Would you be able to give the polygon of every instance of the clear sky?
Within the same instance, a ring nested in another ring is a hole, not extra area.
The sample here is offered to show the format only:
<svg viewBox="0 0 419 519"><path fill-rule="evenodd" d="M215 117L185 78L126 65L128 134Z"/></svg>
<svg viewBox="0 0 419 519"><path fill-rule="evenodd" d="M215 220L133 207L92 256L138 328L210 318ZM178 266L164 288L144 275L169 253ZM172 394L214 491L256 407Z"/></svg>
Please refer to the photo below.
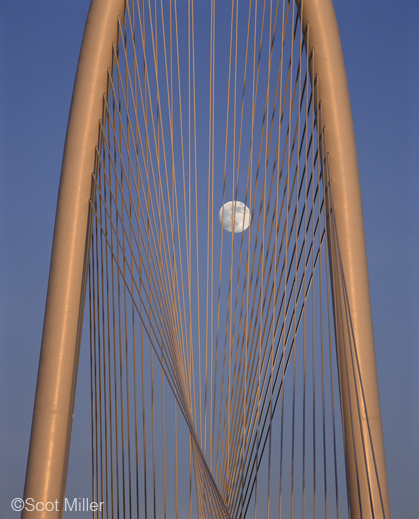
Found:
<svg viewBox="0 0 419 519"><path fill-rule="evenodd" d="M376 349L392 518L412 518L419 516L419 354L418 205L418 7L416 1L396 2L392 0L363 2L356 0L345 2L335 0L335 7L340 30L351 99L362 189ZM14 517L9 505L12 498L21 497L23 490L50 258L56 199L66 127L79 50L89 3L85 0L62 0L55 2L44 0L0 0L0 338L1 352L0 375L0 516ZM76 475L82 459L89 460L89 426L86 430L78 429L74 438L79 453L70 467L68 495L82 495ZM88 396L77 395L76 418L89 410ZM81 377L88 372L82 355ZM83 434L87 434L87 441L83 447Z"/></svg>

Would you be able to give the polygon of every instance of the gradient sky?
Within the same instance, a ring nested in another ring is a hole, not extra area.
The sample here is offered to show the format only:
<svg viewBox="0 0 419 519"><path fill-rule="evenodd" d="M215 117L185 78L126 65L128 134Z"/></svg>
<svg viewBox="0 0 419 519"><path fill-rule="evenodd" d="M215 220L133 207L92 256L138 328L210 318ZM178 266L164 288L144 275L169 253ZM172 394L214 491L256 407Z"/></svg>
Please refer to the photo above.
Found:
<svg viewBox="0 0 419 519"><path fill-rule="evenodd" d="M345 2L335 0L335 7L340 30L351 99L362 189L379 383L392 517L406 519L419 516L419 332L418 317L419 313L418 126L418 9L417 1L395 2L391 0L363 2L356 0ZM65 133L80 45L89 4L88 0L0 0L0 355L0 516L18 517L9 507L13 497L22 497L31 423L57 195ZM77 394L73 456L70 466L67 496L85 496L85 480L79 475L83 458L89 471L89 428L77 427L79 418L89 411L89 396ZM80 377L88 376L87 357L82 354Z"/></svg>

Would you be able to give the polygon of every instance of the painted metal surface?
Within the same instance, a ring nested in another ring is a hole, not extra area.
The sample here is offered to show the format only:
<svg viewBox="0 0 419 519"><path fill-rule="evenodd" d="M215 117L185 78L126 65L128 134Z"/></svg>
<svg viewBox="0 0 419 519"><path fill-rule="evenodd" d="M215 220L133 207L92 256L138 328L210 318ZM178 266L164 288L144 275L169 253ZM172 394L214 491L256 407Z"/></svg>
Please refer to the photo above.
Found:
<svg viewBox="0 0 419 519"><path fill-rule="evenodd" d="M81 330L85 295L84 282L86 275L85 255L91 178L95 157L95 150L98 140L98 122L102 115L102 100L107 88L107 70L111 66L112 52L112 43L117 37L117 16L123 16L124 0L92 0L86 24L77 70L66 137L57 206L46 307L26 477L24 499L31 498L36 503L59 503L50 511L24 511L22 517L44 517L53 518L62 516L74 405Z"/></svg>
<svg viewBox="0 0 419 519"><path fill-rule="evenodd" d="M80 337L84 303L84 282L86 274L86 243L91 174L93 168L98 137L98 122L102 114L102 98L106 91L107 71L111 64L112 43L117 37L117 17L123 14L124 0L92 0L86 25L74 89L62 167L38 378L24 498L30 497L37 502L60 502L58 512L24 512L22 516L61 517L64 497L76 384ZM373 509L375 518L390 518L372 324L360 186L355 142L347 83L338 29L331 0L296 0L300 9L303 27L309 24L309 55L314 48L314 73L311 79L317 81L315 105L322 104L322 118L325 129L338 238L361 377L347 375L344 365L349 339L345 325L336 325L341 364L340 371L349 489L352 519L366 516L361 512ZM335 308L344 308L343 294L335 282ZM365 401L360 423L354 425L352 418L358 414L355 401ZM332 258L332 267L336 271L339 261L336 255ZM373 448L365 448L370 432ZM379 489L374 475L378 472Z"/></svg>
<svg viewBox="0 0 419 519"><path fill-rule="evenodd" d="M336 273L340 262L343 269L346 291L334 280L335 314L339 313L335 324L338 344L340 380L349 494L352 519L363 517L390 518L381 418L378 388L369 286L361 194L356 148L348 88L341 43L332 0L297 0L301 16L303 29L309 23L309 40L307 54L313 53L313 69L311 71L316 110L321 106L323 127L326 136L331 185L340 255L332 254L331 267ZM356 351L355 356L349 352L352 332ZM345 297L349 303L350 315L345 314Z"/></svg>

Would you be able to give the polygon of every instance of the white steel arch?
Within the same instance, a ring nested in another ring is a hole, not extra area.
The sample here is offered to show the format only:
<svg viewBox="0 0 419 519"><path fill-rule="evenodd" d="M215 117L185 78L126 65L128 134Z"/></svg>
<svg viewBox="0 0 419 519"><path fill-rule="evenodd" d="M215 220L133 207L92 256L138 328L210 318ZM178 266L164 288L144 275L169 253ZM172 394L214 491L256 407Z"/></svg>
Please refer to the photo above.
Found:
<svg viewBox="0 0 419 519"><path fill-rule="evenodd" d="M64 497L73 414L85 290L86 266L86 242L91 181L90 176L93 168L98 137L98 122L102 115L102 99L107 87L107 70L111 65L112 42L117 38L117 17L123 15L124 1L92 1L87 20L77 71L66 137L58 199L40 359L24 495L41 502L64 502ZM55 513L42 511L50 517ZM32 513L24 511L22 516ZM62 511L55 514L62 517Z"/></svg>
<svg viewBox="0 0 419 519"><path fill-rule="evenodd" d="M331 0L297 0L303 29L308 28L308 55L313 57L311 71L318 131L323 136L322 161L328 168L332 196L327 212L334 211L336 227L329 221L328 231L334 301L335 322L340 364L340 380L351 513L351 518L366 517L365 510L372 510L373 517L390 517L372 326L359 177L348 90L338 30ZM43 502L63 502L69 451L86 283L89 244L89 203L92 173L98 139L98 122L102 116L102 99L108 88L107 70L112 66L112 44L119 39L117 18L123 18L125 1L121 0L92 0L86 26L74 89L62 168L43 335L25 490L25 496ZM356 358L356 368L351 375L344 366L350 347ZM39 512L39 517L53 517L52 512ZM343 273L344 285L338 277L338 272ZM353 419L358 415L360 406L362 410L359 421Z"/></svg>
<svg viewBox="0 0 419 519"><path fill-rule="evenodd" d="M367 264L362 205L356 147L345 67L338 29L332 1L317 0L304 3L302 11L303 26L308 24L310 29L310 51L314 48L314 79L318 79L318 89L315 88L316 106L321 105L325 130L337 232L351 318L351 327L358 354L361 383L359 379L349 382L353 407L356 394L364 393L365 405L362 415L360 428L352 431L350 424L350 397L347 393L348 381L342 381L345 430L351 504L353 517L361 517L356 490L359 484L364 510L369 508L368 480L376 464L380 480L378 485L374 482L374 510L381 510L381 499L384 500L385 517L390 517L378 387ZM366 467L361 455L363 438L370 436L367 428L371 429L373 449L369 449ZM349 342L344 325L337 329L338 343L343 360L345 347ZM358 464L365 467L357 481L354 456L359 456ZM339 289L335 286L335 296L338 306L343 305ZM337 264L341 259L332 256L332 261ZM345 369L341 368L341 377L346 377Z"/></svg>

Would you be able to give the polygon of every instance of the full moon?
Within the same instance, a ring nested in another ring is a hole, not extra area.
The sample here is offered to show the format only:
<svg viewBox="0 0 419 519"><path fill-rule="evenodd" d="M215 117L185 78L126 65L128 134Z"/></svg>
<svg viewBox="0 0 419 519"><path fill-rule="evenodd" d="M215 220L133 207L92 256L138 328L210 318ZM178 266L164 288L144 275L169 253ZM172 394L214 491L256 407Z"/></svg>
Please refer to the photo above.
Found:
<svg viewBox="0 0 419 519"><path fill-rule="evenodd" d="M235 209L234 228L234 233L242 232L248 228L250 223L250 211L248 207L243 203L239 201L229 201L222 206L219 211L219 221L223 228L229 232L233 232L233 215Z"/></svg>

